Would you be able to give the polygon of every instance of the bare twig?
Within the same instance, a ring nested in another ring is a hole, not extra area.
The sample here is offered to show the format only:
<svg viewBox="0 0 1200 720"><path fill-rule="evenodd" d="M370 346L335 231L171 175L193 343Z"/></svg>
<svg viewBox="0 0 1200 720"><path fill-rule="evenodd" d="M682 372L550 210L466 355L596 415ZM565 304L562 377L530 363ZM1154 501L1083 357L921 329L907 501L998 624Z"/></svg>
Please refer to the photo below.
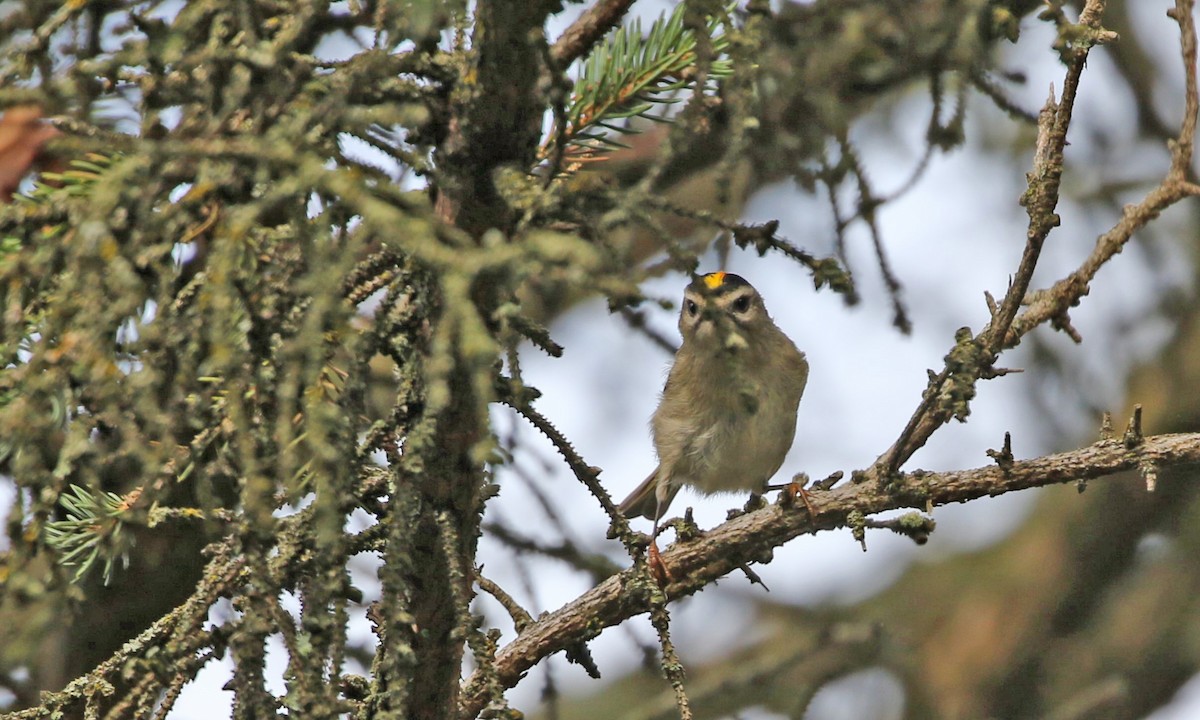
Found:
<svg viewBox="0 0 1200 720"><path fill-rule="evenodd" d="M833 257L819 258L797 247L788 240L777 235L779 221L773 220L760 224L740 223L723 218L708 210L683 207L651 195L642 202L645 206L711 226L732 234L734 244L743 249L751 247L762 257L769 251L779 252L808 269L812 274L816 288L826 286L844 296L848 304L857 304L858 296L850 273L846 268L844 261L840 264Z"/></svg>
<svg viewBox="0 0 1200 720"><path fill-rule="evenodd" d="M514 628L518 634L533 621L531 614L519 605L513 597L493 581L483 576L480 570L476 570L475 575L476 582L480 589L492 596L508 613L514 624Z"/></svg>
<svg viewBox="0 0 1200 720"><path fill-rule="evenodd" d="M730 699L739 696L735 688L753 688L757 691L780 682L787 683L790 702L772 709L786 712L786 708L806 708L815 693L829 681L875 663L885 656L886 636L878 624L870 622L839 622L807 622L801 628L791 627L798 636L791 642L770 649L758 647L736 654L713 673L704 672L689 682L689 696L693 704L711 716L729 715ZM664 693L628 713L628 720L649 720L668 717L677 712L673 693Z"/></svg>
<svg viewBox="0 0 1200 720"><path fill-rule="evenodd" d="M1167 181L1184 182L1189 172L1193 153L1194 139L1197 127L1197 116L1200 109L1200 95L1197 88L1197 42L1194 16L1194 0L1176 0L1176 7L1167 14L1179 24L1181 36L1181 52L1185 75L1185 110L1179 134L1172 147L1172 157L1171 170Z"/></svg>
<svg viewBox="0 0 1200 720"><path fill-rule="evenodd" d="M666 606L667 599L661 592L653 592L649 610L650 618L658 636L662 653L662 668L673 690L680 720L692 720L693 715L683 682L685 673L669 633L669 613Z"/></svg>
<svg viewBox="0 0 1200 720"><path fill-rule="evenodd" d="M962 418L962 410L952 411L945 404L947 386L953 384L950 395L969 401L975 383L992 365L1001 350L1017 345L1021 334L1012 332L1020 305L1027 300L1027 293L1046 238L1059 221L1056 210L1063 167L1063 153L1080 79L1091 46L1116 39L1114 34L1101 28L1100 19L1104 6L1104 0L1088 0L1074 34L1087 33L1069 52L1061 100L1055 102L1053 92L1039 115L1037 148L1027 190L1021 200L1029 215L1025 250L1007 291L988 324L976 337L958 338L955 350L948 355L946 368L931 379L922 401L895 443L876 462L874 469L883 477L896 472L937 429L957 415ZM1069 327L1064 306L1061 311L1044 319L1062 318L1061 327ZM1084 292L1072 294L1076 301ZM954 360L955 351L959 351L959 361ZM1024 326L1025 333L1034 326Z"/></svg>
<svg viewBox="0 0 1200 720"><path fill-rule="evenodd" d="M1017 105L1013 100L1006 96L1002 88L983 70L975 69L968 75L967 80L974 88L989 98L999 108L1012 117L1033 124L1037 122L1037 117L1027 110Z"/></svg>
<svg viewBox="0 0 1200 720"><path fill-rule="evenodd" d="M504 525L497 523L486 523L483 528L493 538L511 548L518 553L529 553L559 560L575 569L588 574L598 582L620 571L620 567L608 557L602 554L584 552L578 545L568 542L555 544L543 543L520 534Z"/></svg>
<svg viewBox="0 0 1200 720"><path fill-rule="evenodd" d="M677 344L667 337L647 325L646 316L642 311L624 307L619 310L622 317L630 327L642 334L656 346L668 354L673 356L678 349Z"/></svg>
<svg viewBox="0 0 1200 720"><path fill-rule="evenodd" d="M702 539L673 545L661 554L677 580L663 589L670 600L690 595L717 579L802 534L846 526L850 514L869 515L900 508L924 509L1024 489L1104 477L1150 464L1159 469L1200 464L1200 433L1149 436L1133 452L1120 440L1110 439L1073 451L1013 462L1007 469L990 465L970 470L940 473L918 472L899 475L886 491L876 483L848 483L825 492L814 517L776 504L737 517L706 533ZM644 598L628 590L629 584L638 582L641 570L635 567L605 581L565 606L538 619L497 654L494 669L502 686L510 687L544 657L577 642L597 636L605 628L648 610ZM463 691L460 718L474 718L488 699L481 678L472 675Z"/></svg>
<svg viewBox="0 0 1200 720"><path fill-rule="evenodd" d="M846 219L839 221L838 236L842 238L846 226L859 218L867 225L876 259L876 264L884 281L893 310L893 325L904 334L911 334L912 326L901 296L903 288L899 280L894 274L883 243L876 216L876 210L883 201L875 195L867 179L866 172L856 149L846 136L838 137L843 164L847 164L857 186L858 196L857 207L853 215ZM831 185L830 195L836 205L835 194Z"/></svg>
<svg viewBox="0 0 1200 720"><path fill-rule="evenodd" d="M1063 317L1069 308L1088 292L1090 283L1101 267L1122 250L1134 233L1156 217L1169 206L1187 197L1200 196L1200 187L1186 179L1192 160L1200 97L1196 75L1197 45L1192 0L1177 0L1177 7L1170 13L1180 26L1182 56L1186 78L1185 111L1178 137L1171 143L1172 161L1166 178L1139 203L1126 206L1119 221L1108 231L1097 238L1094 248L1078 269L1056 282L1048 289L1032 293L1027 299L1027 306L1013 322L1005 347L1013 347L1022 335L1041 323Z"/></svg>
<svg viewBox="0 0 1200 720"><path fill-rule="evenodd" d="M526 400L516 396L506 385L499 399L507 404L528 420L531 424L551 441L567 463L573 474L596 498L610 518L613 535L622 539L631 554L636 554L634 550L633 535L626 518L617 508L608 493L598 480L599 469L586 463L563 434Z"/></svg>

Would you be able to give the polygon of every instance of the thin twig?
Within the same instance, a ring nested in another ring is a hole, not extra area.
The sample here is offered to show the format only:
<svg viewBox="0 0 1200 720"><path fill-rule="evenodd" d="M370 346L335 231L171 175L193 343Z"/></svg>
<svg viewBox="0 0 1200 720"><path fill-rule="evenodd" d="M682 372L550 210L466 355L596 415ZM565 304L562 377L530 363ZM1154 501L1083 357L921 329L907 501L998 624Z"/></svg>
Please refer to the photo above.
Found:
<svg viewBox="0 0 1200 720"><path fill-rule="evenodd" d="M628 521L598 480L599 469L586 463L563 434L544 416L523 399L515 396L510 390L501 394L498 399L511 407L524 417L538 430L552 442L576 478L589 490L609 516L613 535L621 539L633 557L639 554Z"/></svg>
<svg viewBox="0 0 1200 720"><path fill-rule="evenodd" d="M508 613L514 624L515 629L518 634L533 621L532 615L517 603L515 599L497 584L484 576L478 569L475 574L476 582L480 589L492 596Z"/></svg>
<svg viewBox="0 0 1200 720"><path fill-rule="evenodd" d="M705 537L685 543L676 543L662 553L662 560L678 579L663 590L671 600L693 594L715 580L800 535L847 526L851 512L861 517L906 507L921 510L1029 488L1097 479L1148 465L1162 470L1200 464L1200 433L1148 436L1131 452L1120 439L1104 439L1081 449L1028 460L1017 460L1004 469L993 463L976 469L941 473L918 472L899 475L888 490L875 483L847 483L825 492L815 516L776 504L739 516L706 533ZM646 599L628 590L644 570L634 567L604 581L560 609L542 616L497 654L494 669L502 686L511 687L543 657L600 634L605 628L647 611ZM464 686L459 718L474 718L488 700L484 679L476 673Z"/></svg>
<svg viewBox="0 0 1200 720"><path fill-rule="evenodd" d="M905 335L911 334L912 325L901 297L903 288L891 267L878 225L875 211L882 201L875 197L857 151L846 136L840 136L838 140L843 163L849 163L850 171L854 177L859 197L855 214L844 222L848 223L860 218L867 226L876 258L876 264L884 281L893 309L893 325ZM839 231L839 236L843 235L844 225Z"/></svg>
<svg viewBox="0 0 1200 720"><path fill-rule="evenodd" d="M1185 76L1185 110L1179 134L1173 144L1171 168L1168 181L1183 182L1189 173L1192 159L1195 135L1197 127L1197 117L1200 112L1200 94L1197 81L1197 38L1193 14L1194 4L1193 0L1176 0L1176 7L1167 13L1179 24L1181 36L1180 44Z"/></svg>
<svg viewBox="0 0 1200 720"><path fill-rule="evenodd" d="M1090 42L1084 41L1072 50L1065 77L1061 100L1055 103L1053 92L1039 116L1038 142L1028 187L1022 199L1029 215L1025 250L1007 292L986 327L975 337L956 343L956 348L974 345L976 362L966 367L952 366L949 361L946 368L931 380L921 402L897 440L876 462L874 467L884 477L895 473L929 438L936 430L954 416L943 404L944 389L951 380L962 387L972 386L989 369L1001 350L1016 345L1020 337L1011 333L1021 303L1027 301L1027 293L1046 238L1059 221L1056 211L1063 166L1063 155L1079 82L1091 45L1115 39L1099 25L1104 5L1104 0L1089 0L1081 15L1080 27L1092 31Z"/></svg>
<svg viewBox="0 0 1200 720"><path fill-rule="evenodd" d="M843 295L848 304L854 304L859 300L851 276L842 257L842 265L832 258L819 258L797 247L785 238L778 237L779 221L773 220L759 225L742 223L723 218L708 210L683 207L654 196L645 198L643 204L648 207L711 226L732 234L734 243L740 248L752 247L761 257L770 251L777 251L805 267L811 272L817 287L827 285L834 291Z"/></svg>
<svg viewBox="0 0 1200 720"><path fill-rule="evenodd" d="M673 356L678 349L677 345L665 336L648 326L645 314L639 310L624 307L619 310L622 317L630 327L642 334L658 347L668 354Z"/></svg>
<svg viewBox="0 0 1200 720"><path fill-rule="evenodd" d="M967 81L977 90L990 99L1000 109L1012 117L1034 125L1037 121L1037 117L1029 111L1017 105L1012 99L1007 96L999 85L981 69L974 69L968 76Z"/></svg>
<svg viewBox="0 0 1200 720"><path fill-rule="evenodd" d="M1066 312L1088 291L1090 283L1101 267L1122 250L1135 233L1173 204L1187 197L1200 196L1200 187L1186 179L1192 160L1200 101L1196 72L1197 42L1193 14L1194 0L1177 0L1177 6L1170 14L1180 25L1182 58L1184 65L1186 84L1185 114L1182 120L1179 134L1171 143L1172 161L1166 178L1139 203L1125 206L1121 218L1110 230L1099 236L1092 251L1075 271L1054 283L1049 289L1033 293L1027 299L1027 306L1013 322L1006 347L1013 347L1020 337L1036 326L1047 321L1065 317Z"/></svg>
<svg viewBox="0 0 1200 720"><path fill-rule="evenodd" d="M599 553L586 553L575 543L567 542L556 544L547 544L519 534L514 530L504 525L492 522L484 524L483 529L493 538L506 545L519 553L532 553L561 561L580 571L588 574L597 582L619 572L621 568L608 557Z"/></svg>
<svg viewBox="0 0 1200 720"><path fill-rule="evenodd" d="M687 694L683 682L685 673L673 643L670 638L669 625L669 612L666 606L667 598L660 592L656 592L652 598L649 613L652 624L658 636L662 653L662 668L673 690L680 720L691 720L693 716Z"/></svg>

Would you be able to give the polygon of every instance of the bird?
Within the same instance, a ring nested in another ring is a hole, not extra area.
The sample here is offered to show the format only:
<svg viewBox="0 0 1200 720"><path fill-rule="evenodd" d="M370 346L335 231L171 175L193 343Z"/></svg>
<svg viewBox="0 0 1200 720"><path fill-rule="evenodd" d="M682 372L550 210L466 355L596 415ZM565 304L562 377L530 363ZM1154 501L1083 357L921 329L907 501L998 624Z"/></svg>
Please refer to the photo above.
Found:
<svg viewBox="0 0 1200 720"><path fill-rule="evenodd" d="M721 271L696 276L685 289L678 324L683 341L676 353L650 427L659 465L618 507L627 518L644 517L655 522L652 538L658 534L658 524L677 492L686 485L706 494L742 491L762 492L779 469L794 440L798 407L808 379L809 366L805 355L772 320L758 291L738 274Z"/></svg>

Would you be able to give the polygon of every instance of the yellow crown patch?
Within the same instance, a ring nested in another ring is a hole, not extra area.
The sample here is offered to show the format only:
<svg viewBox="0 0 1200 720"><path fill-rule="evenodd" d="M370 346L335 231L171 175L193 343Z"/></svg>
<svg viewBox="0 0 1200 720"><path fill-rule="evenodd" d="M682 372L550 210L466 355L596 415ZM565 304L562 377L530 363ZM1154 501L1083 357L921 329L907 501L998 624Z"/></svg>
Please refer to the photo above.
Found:
<svg viewBox="0 0 1200 720"><path fill-rule="evenodd" d="M709 289L714 290L720 287L724 282L727 272L713 272L703 276L703 280L705 284Z"/></svg>

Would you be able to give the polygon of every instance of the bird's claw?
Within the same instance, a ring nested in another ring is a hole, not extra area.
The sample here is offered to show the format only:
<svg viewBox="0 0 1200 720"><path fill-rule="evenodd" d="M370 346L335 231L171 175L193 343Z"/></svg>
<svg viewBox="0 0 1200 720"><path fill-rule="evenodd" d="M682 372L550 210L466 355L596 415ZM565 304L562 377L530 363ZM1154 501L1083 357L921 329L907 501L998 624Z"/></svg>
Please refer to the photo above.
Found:
<svg viewBox="0 0 1200 720"><path fill-rule="evenodd" d="M674 578L669 569L662 559L656 541L652 539L648 547L647 559L650 570L655 580L660 587L664 587L669 583L674 582Z"/></svg>
<svg viewBox="0 0 1200 720"><path fill-rule="evenodd" d="M807 510L811 522L815 524L817 520L816 514L808 493L804 488L804 484L796 481L792 481L785 486L784 491L787 494L790 501L794 502L797 496L802 500Z"/></svg>

